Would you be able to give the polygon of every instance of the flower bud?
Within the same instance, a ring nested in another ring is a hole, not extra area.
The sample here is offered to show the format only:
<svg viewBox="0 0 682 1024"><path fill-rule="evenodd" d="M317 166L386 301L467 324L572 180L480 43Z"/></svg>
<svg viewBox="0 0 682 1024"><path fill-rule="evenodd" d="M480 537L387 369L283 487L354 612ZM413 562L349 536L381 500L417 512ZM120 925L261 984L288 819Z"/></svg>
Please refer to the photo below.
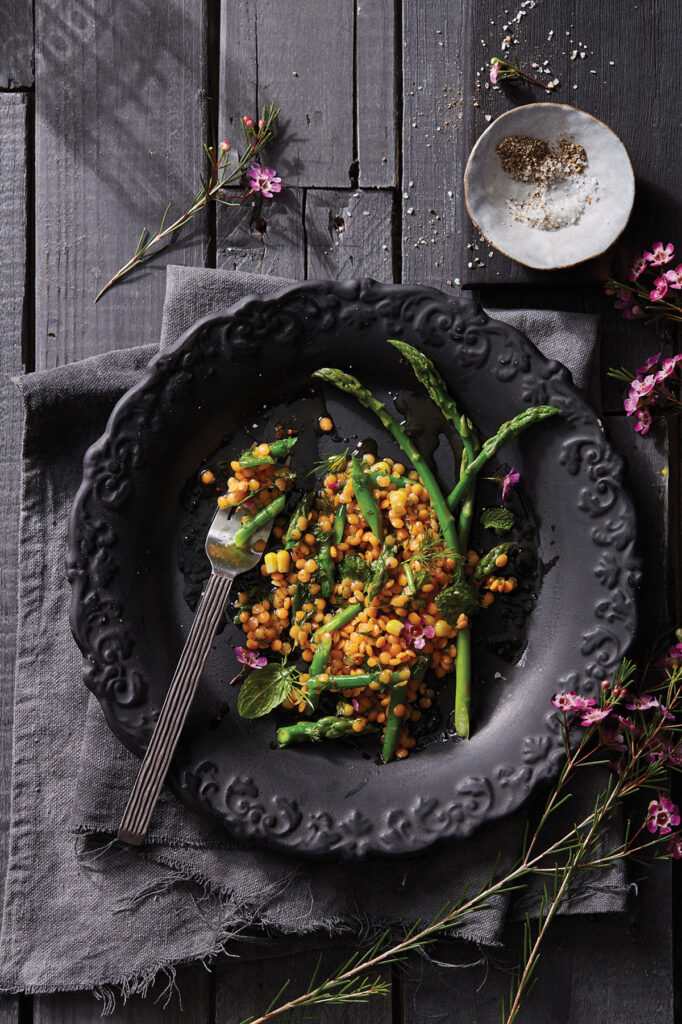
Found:
<svg viewBox="0 0 682 1024"><path fill-rule="evenodd" d="M601 687L602 691L606 691L610 688L610 684L608 680L606 679L601 682Z"/></svg>
<svg viewBox="0 0 682 1024"><path fill-rule="evenodd" d="M244 115L242 118L243 123L247 129L252 129L254 126L254 120L250 116Z"/></svg>
<svg viewBox="0 0 682 1024"><path fill-rule="evenodd" d="M231 144L226 139L220 143L220 147L221 152L226 153L231 150Z"/></svg>
<svg viewBox="0 0 682 1024"><path fill-rule="evenodd" d="M265 127L266 123L264 119L259 119L258 123L258 127L261 129Z"/></svg>

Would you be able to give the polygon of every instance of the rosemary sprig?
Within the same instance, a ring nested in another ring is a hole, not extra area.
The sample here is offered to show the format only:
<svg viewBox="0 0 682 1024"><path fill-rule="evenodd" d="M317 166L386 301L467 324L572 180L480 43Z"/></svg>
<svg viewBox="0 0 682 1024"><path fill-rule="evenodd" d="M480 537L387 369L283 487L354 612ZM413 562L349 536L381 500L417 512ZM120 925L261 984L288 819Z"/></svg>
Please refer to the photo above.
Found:
<svg viewBox="0 0 682 1024"><path fill-rule="evenodd" d="M237 201L230 201L223 195L224 190L242 181L249 164L253 161L272 138L274 124L281 110L272 104L262 110L262 115L257 124L249 117L242 118L241 122L245 145L236 163L232 164L230 156L231 147L228 142L221 142L216 153L213 146L204 146L209 166L208 178L200 174L200 187L187 210L173 222L167 225L171 204L165 208L158 230L151 237L146 227L142 231L132 256L103 287L96 296L95 303L116 283L140 265L164 251L170 243L168 239L212 201L228 206L240 205ZM245 188L243 194L235 199L244 199L252 194L251 188Z"/></svg>
<svg viewBox="0 0 682 1024"><path fill-rule="evenodd" d="M400 941L391 943L390 933L386 931L366 953L357 952L319 983L320 959L305 994L282 1002L288 981L260 1017L249 1017L240 1024L263 1024L304 1007L364 1001L374 995L388 995L390 986L372 971L403 960L407 953L422 949L446 931L450 931L475 911L485 908L494 896L523 889L531 875L547 876L537 924L526 919L522 961L503 1009L503 1024L513 1024L532 982L541 946L577 871L601 869L627 857L648 855L649 860L681 855L682 838L657 818L667 799L661 796L650 804L648 814L633 834L628 827L622 842L613 849L602 849L603 830L623 800L645 789L663 786L671 768L679 771L678 742L682 729L670 715L682 707L682 666L670 654L665 683L653 689L661 691L660 699L646 695L639 707L625 688L632 678L634 666L625 660L610 683L602 683L601 707L595 708L572 693L560 695L568 700L566 707L555 699L560 712L566 759L533 835L525 838L520 859L503 878L496 878L496 866L479 890L469 896L465 890L458 902L446 905L429 924L415 924ZM614 769L591 811L557 840L541 842L548 819L570 800L576 774L587 768L606 764ZM572 716L577 710L582 716L583 732L579 742L571 744ZM679 822L678 809L668 802L666 812ZM623 728L623 734L614 735L613 728Z"/></svg>

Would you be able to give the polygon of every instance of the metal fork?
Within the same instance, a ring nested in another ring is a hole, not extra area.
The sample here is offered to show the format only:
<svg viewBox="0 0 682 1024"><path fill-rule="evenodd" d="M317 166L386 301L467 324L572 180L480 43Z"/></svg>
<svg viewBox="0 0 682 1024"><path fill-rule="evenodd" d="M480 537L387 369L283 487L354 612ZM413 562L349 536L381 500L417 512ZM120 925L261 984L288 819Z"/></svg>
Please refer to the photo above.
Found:
<svg viewBox="0 0 682 1024"><path fill-rule="evenodd" d="M253 534L248 548L238 548L233 541L240 524L240 516L218 509L209 528L205 548L212 567L212 572L201 598L192 624L120 825L116 838L132 845L142 844L163 785L220 620L226 607L233 580L237 575L254 567L260 559L271 530L273 521L267 523Z"/></svg>

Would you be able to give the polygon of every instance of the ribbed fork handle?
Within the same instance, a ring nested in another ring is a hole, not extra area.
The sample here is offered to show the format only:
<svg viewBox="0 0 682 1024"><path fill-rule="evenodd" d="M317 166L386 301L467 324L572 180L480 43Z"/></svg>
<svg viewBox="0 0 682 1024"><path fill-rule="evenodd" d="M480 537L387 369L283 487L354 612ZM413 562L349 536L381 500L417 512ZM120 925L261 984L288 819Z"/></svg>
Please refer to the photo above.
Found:
<svg viewBox="0 0 682 1024"><path fill-rule="evenodd" d="M233 577L214 573L210 577L201 599L147 750L121 822L117 838L129 844L140 845L143 841L163 785L213 640L228 599Z"/></svg>

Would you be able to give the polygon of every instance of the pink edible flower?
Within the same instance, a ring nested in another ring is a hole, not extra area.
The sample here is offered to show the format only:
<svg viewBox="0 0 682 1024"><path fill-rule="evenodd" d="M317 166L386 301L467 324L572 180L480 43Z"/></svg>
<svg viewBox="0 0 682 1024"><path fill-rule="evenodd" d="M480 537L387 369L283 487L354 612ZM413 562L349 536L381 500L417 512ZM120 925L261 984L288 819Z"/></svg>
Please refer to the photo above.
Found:
<svg viewBox="0 0 682 1024"><path fill-rule="evenodd" d="M243 664L254 669L260 669L265 667L268 663L266 657L243 647L237 647L235 653L238 661Z"/></svg>
<svg viewBox="0 0 682 1024"><path fill-rule="evenodd" d="M624 310L628 308L632 300L632 293L628 290L621 290L616 293L616 298L614 302L614 307L618 310Z"/></svg>
<svg viewBox="0 0 682 1024"><path fill-rule="evenodd" d="M607 708L598 708L594 707L584 712L581 717L581 723L583 726L587 726L601 722L604 719L610 714L610 710Z"/></svg>
<svg viewBox="0 0 682 1024"><path fill-rule="evenodd" d="M653 266L667 264L672 260L674 252L674 246L669 242L665 247L661 241L653 244L652 251L645 251L643 255L644 259Z"/></svg>
<svg viewBox="0 0 682 1024"><path fill-rule="evenodd" d="M231 145L228 140L223 140L220 144L219 149L220 147L221 152L226 153L231 150Z"/></svg>
<svg viewBox="0 0 682 1024"><path fill-rule="evenodd" d="M631 319L639 316L640 312L640 307L636 305L632 305L632 306L622 311L622 317L627 319Z"/></svg>
<svg viewBox="0 0 682 1024"><path fill-rule="evenodd" d="M676 826L680 824L680 816L678 808L669 798L659 793L659 797L658 801L652 800L649 805L645 824L649 832L653 834L658 832L662 835L669 834L672 830L671 826Z"/></svg>
<svg viewBox="0 0 682 1024"><path fill-rule="evenodd" d="M675 834L671 839L670 843L667 849L668 854L673 858L679 860L682 856L682 838L679 834Z"/></svg>
<svg viewBox="0 0 682 1024"><path fill-rule="evenodd" d="M644 435L648 432L652 424L652 416L648 409L638 409L635 414L637 421L635 425L635 432L638 432Z"/></svg>
<svg viewBox="0 0 682 1024"><path fill-rule="evenodd" d="M499 72L499 61L496 57L491 60L491 68L489 77L491 84L496 84L498 80Z"/></svg>
<svg viewBox="0 0 682 1024"><path fill-rule="evenodd" d="M642 397L646 396L652 392L655 386L658 377L654 374L650 374L642 379L638 378L633 380L630 385L630 393L634 393Z"/></svg>
<svg viewBox="0 0 682 1024"><path fill-rule="evenodd" d="M677 290L682 289L682 264L680 264L673 269L666 271L664 275L668 282L670 288Z"/></svg>
<svg viewBox="0 0 682 1024"><path fill-rule="evenodd" d="M645 710L659 706L659 701L651 695L645 694L643 695L628 698L630 703L626 702L625 707L629 710Z"/></svg>
<svg viewBox="0 0 682 1024"><path fill-rule="evenodd" d="M647 260L642 256L636 258L632 266L629 279L634 282L638 279L647 266Z"/></svg>
<svg viewBox="0 0 682 1024"><path fill-rule="evenodd" d="M678 362L682 361L682 353L664 360L662 364L661 370L655 374L657 381L661 381L667 378L673 373Z"/></svg>
<svg viewBox="0 0 682 1024"><path fill-rule="evenodd" d="M514 467L511 467L509 471L502 480L502 500L505 500L513 488L520 480L520 473L517 472Z"/></svg>
<svg viewBox="0 0 682 1024"><path fill-rule="evenodd" d="M260 191L264 197L272 198L274 193L279 193L281 190L281 178L277 177L274 169L266 167L261 167L258 163L254 163L251 168L249 182L250 188L254 191Z"/></svg>
<svg viewBox="0 0 682 1024"><path fill-rule="evenodd" d="M682 642L678 642L678 643L670 647L667 654L667 655L662 656L658 663L662 667L668 669L672 669L682 664Z"/></svg>
<svg viewBox="0 0 682 1024"><path fill-rule="evenodd" d="M597 703L594 699L581 697L574 691L558 693L552 698L552 704L556 707L563 711L586 711Z"/></svg>
<svg viewBox="0 0 682 1024"><path fill-rule="evenodd" d="M649 357L643 365L642 367L636 369L635 373L637 377L643 377L652 369L657 366L661 357L660 351L658 354Z"/></svg>
<svg viewBox="0 0 682 1024"><path fill-rule="evenodd" d="M664 297L668 290L668 284L664 276L659 276L654 281L654 287L650 293L650 298L654 301L659 301Z"/></svg>
<svg viewBox="0 0 682 1024"><path fill-rule="evenodd" d="M403 627L402 635L413 648L420 650L424 648L427 639L432 639L435 635L435 629L422 618L420 624L408 622Z"/></svg>

